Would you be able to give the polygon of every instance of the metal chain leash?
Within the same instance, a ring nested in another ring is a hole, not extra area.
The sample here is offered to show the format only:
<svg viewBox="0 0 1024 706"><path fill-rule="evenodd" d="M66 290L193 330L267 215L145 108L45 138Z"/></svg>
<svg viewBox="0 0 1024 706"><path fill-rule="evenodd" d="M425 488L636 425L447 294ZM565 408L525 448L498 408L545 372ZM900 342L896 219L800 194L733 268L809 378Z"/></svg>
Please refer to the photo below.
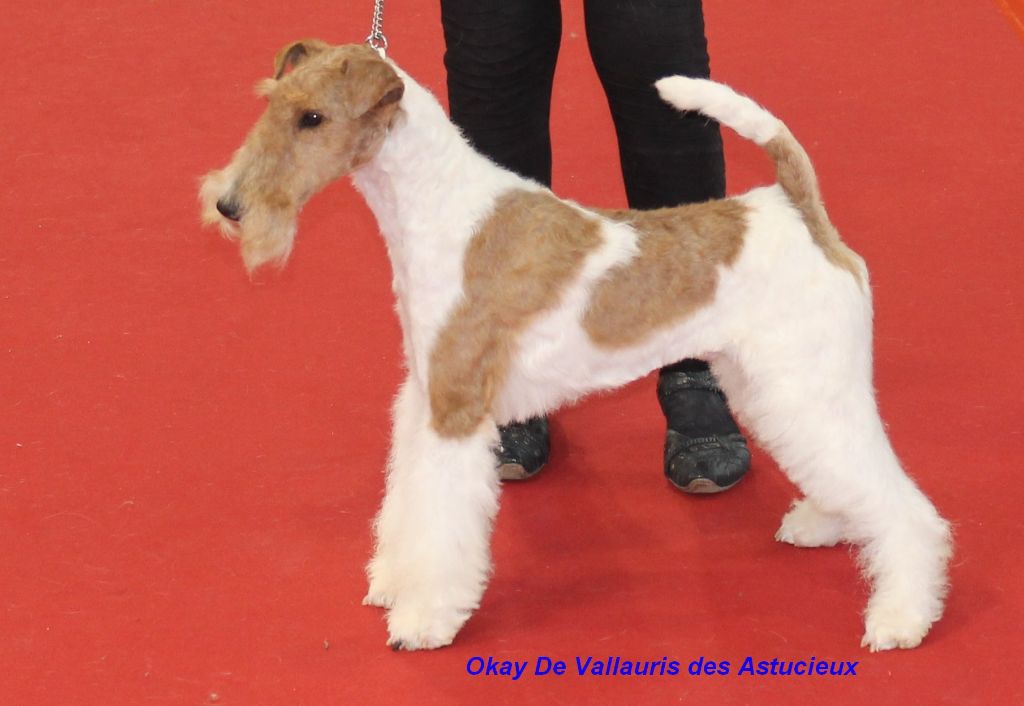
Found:
<svg viewBox="0 0 1024 706"><path fill-rule="evenodd" d="M388 46L388 42L382 30L384 4L384 0L374 0L374 10L371 29L371 33L367 36L366 41L368 45L379 53L384 59Z"/></svg>

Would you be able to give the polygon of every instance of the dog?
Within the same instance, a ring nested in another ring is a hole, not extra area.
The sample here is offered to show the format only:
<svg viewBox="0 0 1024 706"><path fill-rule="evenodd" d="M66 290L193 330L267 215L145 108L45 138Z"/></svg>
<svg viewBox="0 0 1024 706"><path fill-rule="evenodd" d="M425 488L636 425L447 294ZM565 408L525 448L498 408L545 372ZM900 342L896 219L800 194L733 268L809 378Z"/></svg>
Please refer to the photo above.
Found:
<svg viewBox="0 0 1024 706"><path fill-rule="evenodd" d="M488 542L500 495L495 456L497 425L549 412L594 391L615 388L682 358L708 359L740 420L803 493L783 518L775 538L800 547L856 544L871 589L862 644L872 650L916 647L942 613L952 546L949 525L901 468L887 438L872 388L872 309L867 271L861 258L843 243L825 212L809 157L784 124L757 104L721 84L673 75L655 83L662 98L681 111L699 111L763 147L777 166L777 183L731 198L651 211L590 209L558 198L543 186L499 167L472 149L435 98L396 65L365 45L333 46L317 39L286 45L275 58L275 75L257 85L269 105L227 167L206 175L199 190L204 219L238 240L248 269L288 258L302 204L328 183L348 173L378 220L389 254L408 373L395 399L385 498L373 524L376 541L365 604L387 608L388 644L399 650L447 646L478 605L492 569Z"/></svg>

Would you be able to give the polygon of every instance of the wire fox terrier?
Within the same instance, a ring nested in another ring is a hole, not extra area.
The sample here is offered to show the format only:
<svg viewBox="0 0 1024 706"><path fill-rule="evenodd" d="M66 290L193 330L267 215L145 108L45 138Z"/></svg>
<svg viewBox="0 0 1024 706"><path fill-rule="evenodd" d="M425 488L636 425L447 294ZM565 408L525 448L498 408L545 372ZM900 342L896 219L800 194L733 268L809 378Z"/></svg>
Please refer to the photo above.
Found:
<svg viewBox="0 0 1024 706"><path fill-rule="evenodd" d="M432 95L391 62L365 46L306 40L286 46L275 58L275 77L257 85L270 104L228 166L205 177L201 189L204 219L238 240L248 269L288 258L302 204L332 180L349 173L379 222L390 256L408 374L395 400L385 499L373 525L376 539L365 603L386 608L390 646L416 650L447 645L478 605L491 572L489 540L500 496L494 449L498 424L546 413L596 390L615 388L681 358L708 359L739 418L803 493L783 518L775 539L801 547L855 543L871 586L862 644L873 650L916 647L942 612L951 542L948 525L899 465L878 413L872 387L872 311L867 272L860 257L844 245L824 210L810 159L784 124L755 103L718 83L675 76L656 82L662 98L681 111L700 111L763 147L776 163L778 183L736 197L652 211L590 209L556 197L546 188L496 165L473 150Z"/></svg>

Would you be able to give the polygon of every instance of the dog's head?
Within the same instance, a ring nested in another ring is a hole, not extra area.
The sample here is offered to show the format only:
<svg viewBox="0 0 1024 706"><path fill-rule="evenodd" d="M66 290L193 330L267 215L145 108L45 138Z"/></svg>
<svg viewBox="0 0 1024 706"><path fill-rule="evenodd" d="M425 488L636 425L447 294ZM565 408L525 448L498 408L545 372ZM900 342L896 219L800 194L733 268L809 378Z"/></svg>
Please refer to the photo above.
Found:
<svg viewBox="0 0 1024 706"><path fill-rule="evenodd" d="M367 45L332 46L319 40L303 40L284 47L275 57L275 76L258 83L257 92L268 99L269 104L228 166L205 176L199 191L204 223L219 225L225 234L239 239L244 262L250 271L269 261L284 262L292 247L299 210L311 196L330 182L366 164L377 153L398 110L405 86L392 66Z"/></svg>

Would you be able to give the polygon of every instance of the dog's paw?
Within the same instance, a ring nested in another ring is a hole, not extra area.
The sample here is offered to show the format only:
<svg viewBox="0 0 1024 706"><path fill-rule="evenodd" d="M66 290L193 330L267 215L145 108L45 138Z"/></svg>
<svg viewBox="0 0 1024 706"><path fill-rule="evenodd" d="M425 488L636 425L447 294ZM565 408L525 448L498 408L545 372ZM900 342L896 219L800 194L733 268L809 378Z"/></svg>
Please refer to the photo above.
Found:
<svg viewBox="0 0 1024 706"><path fill-rule="evenodd" d="M916 647L920 644L930 628L931 621L907 612L881 606L879 607L869 607L866 617L866 630L861 642L861 647L867 647L873 652L898 648L907 649Z"/></svg>
<svg viewBox="0 0 1024 706"><path fill-rule="evenodd" d="M410 651L436 649L447 646L453 641L453 637L445 641L440 640L429 636L421 636L416 638L411 638L405 639L397 637L389 637L387 644L393 651Z"/></svg>
<svg viewBox="0 0 1024 706"><path fill-rule="evenodd" d="M801 547L822 547L833 546L844 539L843 519L835 515L822 512L809 499L805 498L795 502L791 508L783 518L781 525L775 536L775 540Z"/></svg>
<svg viewBox="0 0 1024 706"><path fill-rule="evenodd" d="M363 605L389 609L394 605L396 597L394 572L390 569L394 566L383 553L378 551L371 559L366 568L368 583L368 591L362 601Z"/></svg>
<svg viewBox="0 0 1024 706"><path fill-rule="evenodd" d="M389 636L387 643L393 650L416 650L440 648L451 644L459 630L469 616L469 612L456 610L430 611L409 607L399 603L389 611L387 620Z"/></svg>
<svg viewBox="0 0 1024 706"><path fill-rule="evenodd" d="M384 590L375 590L372 585L369 590L362 600L362 605L390 609L394 603L394 597Z"/></svg>

